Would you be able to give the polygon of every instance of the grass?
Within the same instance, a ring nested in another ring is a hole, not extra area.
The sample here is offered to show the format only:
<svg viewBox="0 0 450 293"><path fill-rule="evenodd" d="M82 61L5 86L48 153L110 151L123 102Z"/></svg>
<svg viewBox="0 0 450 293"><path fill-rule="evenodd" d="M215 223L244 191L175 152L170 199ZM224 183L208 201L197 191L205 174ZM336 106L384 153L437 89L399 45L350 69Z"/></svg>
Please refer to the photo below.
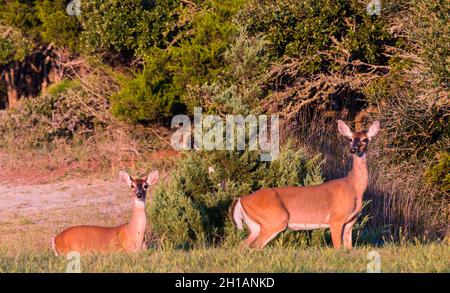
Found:
<svg viewBox="0 0 450 293"><path fill-rule="evenodd" d="M255 251L241 250L237 248L196 248L188 251L162 248L154 249L139 253L131 254L122 254L81 256L81 272L279 272L348 272L365 273L370 260L367 253L374 250L380 254L381 272L450 272L450 245L446 243L432 243L430 244L405 244L400 246L392 244L388 244L383 247L360 246L350 251L343 250L337 251L329 247L310 247L306 249L278 248L268 248L261 251ZM50 249L39 251L21 252L17 254L10 253L4 249L0 249L0 272L65 272L70 261L63 257L55 257Z"/></svg>

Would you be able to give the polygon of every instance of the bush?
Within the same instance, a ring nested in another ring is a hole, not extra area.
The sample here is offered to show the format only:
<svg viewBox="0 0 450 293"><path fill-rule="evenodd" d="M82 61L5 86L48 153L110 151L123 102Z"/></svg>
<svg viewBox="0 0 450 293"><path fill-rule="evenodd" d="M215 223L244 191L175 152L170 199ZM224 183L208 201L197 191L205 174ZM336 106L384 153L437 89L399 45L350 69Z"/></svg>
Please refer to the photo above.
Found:
<svg viewBox="0 0 450 293"><path fill-rule="evenodd" d="M249 151L242 152L232 151L194 152L187 153L171 176L168 185L162 183L155 190L154 197L149 209L149 220L156 237L172 246L185 248L200 245L210 245L234 242L240 239L240 233L234 229L228 216L230 204L235 198L255 191L263 186L270 187L289 185L317 184L322 182L318 157L308 158L302 150L294 151L291 146L287 145L280 152L280 157L272 162L260 162L258 153ZM210 166L214 168L214 173L207 172Z"/></svg>
<svg viewBox="0 0 450 293"><path fill-rule="evenodd" d="M441 191L450 195L450 153L448 152L437 153L435 164L428 166L426 170L424 175L425 177L425 181L430 184L433 185Z"/></svg>
<svg viewBox="0 0 450 293"><path fill-rule="evenodd" d="M8 147L19 148L28 150L32 149L51 148L55 141L61 140L71 143L75 137L81 138L90 136L104 127L104 120L99 113L108 113L108 100L97 97L83 87L79 81L64 80L59 83L52 85L45 94L32 99L24 100L19 108L11 109L3 115L0 121L0 139L2 147Z"/></svg>
<svg viewBox="0 0 450 293"><path fill-rule="evenodd" d="M220 78L225 66L223 56L231 37L237 30L236 25L232 22L231 17L240 5L240 1L230 1L206 1L197 6L197 10L192 16L192 11L189 7L180 12L180 18L186 18L190 20L182 29L171 45L164 49L153 47L148 50L144 57L145 63L143 71L137 74L134 80L124 87L120 93L113 100L113 113L118 117L133 122L143 122L153 120L161 114L162 117L184 111L184 98L187 88L206 83L211 83Z"/></svg>
<svg viewBox="0 0 450 293"><path fill-rule="evenodd" d="M2 33L0 36L0 65L8 63L12 61L23 61L27 55L31 53L33 46L31 42L16 28L4 25L3 26L0 21L0 30Z"/></svg>
<svg viewBox="0 0 450 293"><path fill-rule="evenodd" d="M414 0L412 3L411 13L412 17L412 25L410 34L411 40L417 43L420 49L420 55L426 62L429 71L432 75L437 84L442 84L448 87L449 83L450 69L450 50L449 46L450 38L450 8L450 2L443 0Z"/></svg>
<svg viewBox="0 0 450 293"><path fill-rule="evenodd" d="M169 70L165 67L170 61L170 57L164 50L155 48L152 57L146 60L143 71L137 74L133 80L127 82L122 88L120 92L112 96L111 100L112 104L112 112L115 116L134 123L141 123L163 117L168 117L175 113L183 111L183 106L180 100L183 90L172 85L174 77Z"/></svg>
<svg viewBox="0 0 450 293"><path fill-rule="evenodd" d="M375 64L386 63L386 58L382 55L384 45L392 41L381 19L367 15L366 6L354 1L315 0L293 1L289 0L280 2L268 1L251 1L240 13L240 20L248 26L249 31L255 33L260 32L266 36L273 58L277 59L284 56L305 59L304 73L314 73L332 71L340 69L340 65L333 62L333 56L342 56L350 60L358 60Z"/></svg>
<svg viewBox="0 0 450 293"><path fill-rule="evenodd" d="M67 15L66 6L68 1L62 0L50 1L46 0L44 1L39 1L36 5L36 15L41 23L39 29L41 37L44 42L52 43L58 47L65 46L74 51L78 49L78 36L81 30L80 24L76 17Z"/></svg>
<svg viewBox="0 0 450 293"><path fill-rule="evenodd" d="M22 31L22 33L28 32L32 34L35 27L38 23L38 20L34 12L34 8L30 1L8 0L0 0L0 19L7 25L12 26Z"/></svg>
<svg viewBox="0 0 450 293"><path fill-rule="evenodd" d="M269 62L266 50L266 42L262 36L250 36L248 30L244 27L240 27L239 32L232 40L229 47L224 54L224 59L225 67L222 74L222 78L211 84L206 83L201 85L189 87L188 92L185 96L185 100L190 109L196 106L201 105L211 112L225 114L245 115L258 113L262 112L260 104L265 94L263 87L264 75L269 66Z"/></svg>
<svg viewBox="0 0 450 293"><path fill-rule="evenodd" d="M169 29L173 10L179 5L179 0L163 1L159 0L155 1L143 0L139 1L131 0L115 0L111 1L95 0L82 3L82 9L87 13L82 13L80 19L83 29L81 36L82 50L88 53L105 54L121 54L128 58L139 57L143 57L145 52L150 48L154 46L165 47L170 33Z"/></svg>

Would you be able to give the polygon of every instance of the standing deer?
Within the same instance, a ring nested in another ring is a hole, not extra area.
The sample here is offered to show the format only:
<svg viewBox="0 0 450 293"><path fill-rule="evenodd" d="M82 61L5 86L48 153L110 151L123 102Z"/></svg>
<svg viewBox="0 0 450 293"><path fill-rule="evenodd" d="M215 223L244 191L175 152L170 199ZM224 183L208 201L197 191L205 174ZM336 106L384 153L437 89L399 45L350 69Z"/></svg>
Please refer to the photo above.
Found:
<svg viewBox="0 0 450 293"><path fill-rule="evenodd" d="M53 238L52 242L52 246L56 256L59 254L66 254L72 251L75 251L81 254L86 254L94 252L112 252L121 251L134 252L145 248L144 235L146 228L145 199L148 188L156 183L158 179L158 171L151 172L146 179L132 179L128 173L120 170L119 177L129 185L133 192L133 209L131 221L125 224L115 227L85 226L76 226L68 228Z"/></svg>
<svg viewBox="0 0 450 293"><path fill-rule="evenodd" d="M239 230L243 230L243 221L247 225L249 232L248 238L242 242L244 246L261 249L279 233L287 228L294 230L310 230L322 228L330 228L334 249L340 249L342 240L345 248L352 249L352 228L362 208L362 198L368 183L368 173L366 159L366 153L369 142L379 131L380 127L379 122L375 121L370 127L368 131L354 132L342 121L338 119L338 131L350 140L350 151L353 159L352 168L349 174L345 177L329 181L319 185L300 187L289 187L263 188L249 195L238 198L232 203L231 210L232 220Z"/></svg>

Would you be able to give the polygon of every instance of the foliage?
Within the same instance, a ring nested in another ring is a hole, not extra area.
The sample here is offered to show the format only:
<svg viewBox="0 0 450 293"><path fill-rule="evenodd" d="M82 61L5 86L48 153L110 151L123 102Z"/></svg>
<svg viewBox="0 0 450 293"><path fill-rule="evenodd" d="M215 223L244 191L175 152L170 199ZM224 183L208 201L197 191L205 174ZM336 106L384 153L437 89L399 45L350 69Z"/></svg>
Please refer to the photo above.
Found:
<svg viewBox="0 0 450 293"><path fill-rule="evenodd" d="M434 185L441 191L450 194L450 152L442 152L437 155L437 160L435 164L428 166L424 175L425 177L425 181L430 184Z"/></svg>
<svg viewBox="0 0 450 293"><path fill-rule="evenodd" d="M3 115L0 120L0 135L3 148L9 145L18 145L22 148L29 149L41 148L50 146L54 141L62 139L70 142L75 136L75 134L86 136L101 127L102 123L94 112L99 111L104 111L108 108L107 100L94 99L77 81L73 81L63 80L63 81L49 88L47 94L39 96L37 98L24 101L20 108L12 109Z"/></svg>
<svg viewBox="0 0 450 293"><path fill-rule="evenodd" d="M170 61L170 57L163 49L154 48L152 55L147 61L142 72L137 74L133 80L127 82L122 88L122 90L111 98L112 106L112 112L115 116L131 122L142 122L154 120L161 117L165 117L177 112L177 107L182 109L182 105L180 105L180 96L182 92L182 88L176 88L172 86L175 78L165 66Z"/></svg>
<svg viewBox="0 0 450 293"><path fill-rule="evenodd" d="M59 47L64 46L73 50L77 50L78 34L80 29L78 20L75 17L67 15L66 10L67 1L63 0L49 1L50 0L38 1L26 1L12 0L10 1L0 1L0 18L3 23L19 31L24 36L33 41L33 47L40 43L41 41L54 44ZM15 40L13 43L14 46L21 47L20 40Z"/></svg>
<svg viewBox="0 0 450 293"><path fill-rule="evenodd" d="M384 45L391 42L391 38L386 30L385 25L380 18L368 16L364 6L356 1L313 0L297 1L252 1L240 12L240 20L248 25L248 30L254 33L261 32L266 36L272 56L277 59L284 56L295 57L305 60L304 73L313 73L333 71L341 66L333 62L333 56L344 56L352 61L358 59L364 62L380 64L386 61L382 54Z"/></svg>
<svg viewBox="0 0 450 293"><path fill-rule="evenodd" d="M239 32L232 41L229 47L224 54L224 58L225 68L222 74L222 78L211 84L206 83L198 86L190 86L188 92L185 96L185 100L191 109L196 106L202 105L206 111L223 114L247 115L261 112L260 103L264 96L263 83L264 79L262 77L269 66L269 62L265 47L266 42L262 36L251 36L245 27L240 27Z"/></svg>
<svg viewBox="0 0 450 293"><path fill-rule="evenodd" d="M33 46L31 42L26 38L22 34L19 30L13 27L2 25L0 22L0 30L2 33L0 36L0 64L6 64L12 61L24 61L25 57L31 53Z"/></svg>
<svg viewBox="0 0 450 293"><path fill-rule="evenodd" d="M413 26L411 34L412 41L416 42L420 48L420 54L424 59L429 67L429 71L433 76L435 80L438 84L445 84L448 88L450 73L450 50L449 46L450 38L450 2L443 0L436 1L424 0L414 0L411 5Z"/></svg>
<svg viewBox="0 0 450 293"><path fill-rule="evenodd" d="M238 152L234 151L197 152L187 153L171 176L168 185L160 186L156 188L152 204L149 213L149 220L152 224L152 230L158 238L175 247L188 247L202 245L218 244L227 241L235 241L239 238L228 217L229 207L233 199L256 190L263 186L270 187L289 185L303 185L305 181L311 184L317 184L323 181L320 172L318 157L309 158L300 150L296 151L287 146L281 150L279 158L271 162L263 162L259 160L259 154L251 151ZM213 167L214 172L208 172L209 167ZM316 181L308 180L314 177Z"/></svg>
<svg viewBox="0 0 450 293"><path fill-rule="evenodd" d="M156 47L150 48L144 58L145 64L143 71L137 74L135 80L129 83L113 100L113 112L116 116L129 121L138 122L153 120L160 113L164 116L182 111L183 97L188 87L213 82L220 77L224 67L223 55L228 45L230 38L236 30L236 25L231 21L231 17L240 5L240 1L207 1L197 5L197 11L183 28L184 29L166 49L161 49ZM189 9L180 11L180 18L185 18L193 12Z"/></svg>
<svg viewBox="0 0 450 293"><path fill-rule="evenodd" d="M96 0L83 3L82 8L89 13L82 13L80 21L83 28L80 39L84 51L88 53L108 53L110 54L119 53L124 55L142 57L147 50L153 46L165 46L168 35L166 24L171 20L172 16L171 11L178 6L179 0L162 1L160 0L155 1L143 0L138 1L132 0L117 0L111 1Z"/></svg>
<svg viewBox="0 0 450 293"><path fill-rule="evenodd" d="M38 20L34 12L35 12L34 8L31 2L35 1L6 0L0 0L0 19L7 25L12 26L24 32L33 32L38 24Z"/></svg>
<svg viewBox="0 0 450 293"><path fill-rule="evenodd" d="M56 47L66 46L76 52L78 45L78 37L80 30L80 25L77 19L73 16L69 16L66 11L66 7L67 1L63 0L59 0L53 1L46 0L40 1L36 4L36 15L41 24L39 29L43 42L53 43Z"/></svg>

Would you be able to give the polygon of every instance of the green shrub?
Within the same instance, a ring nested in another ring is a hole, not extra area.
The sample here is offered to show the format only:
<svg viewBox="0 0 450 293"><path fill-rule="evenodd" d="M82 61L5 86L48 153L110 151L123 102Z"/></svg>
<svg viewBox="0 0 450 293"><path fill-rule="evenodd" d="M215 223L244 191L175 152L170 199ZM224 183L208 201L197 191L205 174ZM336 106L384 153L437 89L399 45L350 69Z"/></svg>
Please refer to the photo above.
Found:
<svg viewBox="0 0 450 293"><path fill-rule="evenodd" d="M168 27L170 27L167 22L171 21L172 12L179 4L178 0L163 1L159 0L154 1L144 0L137 1L133 0L115 0L111 1L95 0L82 2L82 10L87 11L80 14L80 19L83 29L81 36L82 50L88 53L105 53L109 54L119 53L128 57L142 57L147 50L154 46L165 47L167 38L166 35L169 34Z"/></svg>
<svg viewBox="0 0 450 293"><path fill-rule="evenodd" d="M243 234L233 228L228 215L230 204L235 198L255 191L263 186L268 187L290 185L317 184L322 182L318 157L308 158L302 150L295 151L288 143L280 152L280 157L272 162L263 162L259 160L259 153L252 151L241 152L235 151L188 152L182 159L170 178L169 184L163 183L155 189L155 193L149 213L149 220L152 226L152 230L159 239L175 247L190 247L196 245L215 245L223 243L234 243L242 238ZM214 168L214 173L207 172L210 166Z"/></svg>
<svg viewBox="0 0 450 293"><path fill-rule="evenodd" d="M134 80L124 86L120 93L112 99L114 116L133 122L143 122L152 120L161 115L162 117L184 111L184 96L188 87L214 82L218 78L225 68L223 54L228 46L230 38L237 30L236 24L232 23L232 16L240 6L241 1L211 1L199 3L197 10L192 16L192 11L189 7L180 12L180 18L187 18L191 20L182 27L182 31L175 37L176 41L164 50L155 46L150 48L145 55L143 72L137 74Z"/></svg>
<svg viewBox="0 0 450 293"><path fill-rule="evenodd" d="M183 90L172 85L174 77L166 66L170 61L170 57L163 49L154 48L153 55L146 60L143 71L136 74L135 78L123 86L120 92L111 97L112 107L112 112L115 116L134 123L154 120L161 117L167 117L177 112L177 108L183 108L180 101Z"/></svg>
<svg viewBox="0 0 450 293"><path fill-rule="evenodd" d="M391 42L391 38L386 30L383 22L380 18L367 15L366 6L356 1L314 0L307 0L301 1L289 0L287 1L251 1L240 13L240 18L242 22L248 25L248 30L254 33L260 32L266 35L273 58L277 59L283 56L296 57L304 61L303 72L308 73L314 73L332 71L340 68L340 64L333 62L333 56L343 56L351 61L358 59L362 61L377 64L387 62L382 54L384 45Z"/></svg>
<svg viewBox="0 0 450 293"><path fill-rule="evenodd" d="M54 1L44 0L36 3L36 15L40 22L39 32L44 42L52 43L58 47L65 46L73 50L77 50L79 38L78 37L81 29L78 21L76 17L67 15L66 9L67 1L63 0L58 0Z"/></svg>
<svg viewBox="0 0 450 293"><path fill-rule="evenodd" d="M4 25L3 26L0 21L0 31L2 31L2 35L0 35L0 64L6 64L12 61L23 61L26 56L30 54L33 48L32 42L27 39L19 30L13 27Z"/></svg>
<svg viewBox="0 0 450 293"><path fill-rule="evenodd" d="M240 27L239 32L230 43L230 45L223 55L225 67L222 73L222 78L216 81L211 84L207 83L197 86L190 86L188 92L185 96L185 100L191 110L194 106L202 105L206 111L216 113L242 115L261 113L262 111L260 103L265 93L263 89L264 74L269 66L269 62L266 50L266 42L262 36L250 36L248 30L244 27Z"/></svg>
<svg viewBox="0 0 450 293"><path fill-rule="evenodd" d="M410 36L411 40L417 43L420 51L419 54L425 59L429 71L432 75L435 81L439 84L449 85L450 67L450 50L449 46L450 38L450 2L445 0L413 0L411 7L411 11L413 26L410 32Z"/></svg>
<svg viewBox="0 0 450 293"><path fill-rule="evenodd" d="M7 0L0 0L0 19L7 25L12 26L20 30L24 33L27 32L31 33L35 30L35 26L38 24L38 20L34 12L35 12L33 5L29 2L33 2L31 1Z"/></svg>
<svg viewBox="0 0 450 293"><path fill-rule="evenodd" d="M450 153L446 151L447 152L438 153L435 159L437 159L435 163L427 167L424 175L425 177L425 181L429 184L436 186L440 191L450 194Z"/></svg>

